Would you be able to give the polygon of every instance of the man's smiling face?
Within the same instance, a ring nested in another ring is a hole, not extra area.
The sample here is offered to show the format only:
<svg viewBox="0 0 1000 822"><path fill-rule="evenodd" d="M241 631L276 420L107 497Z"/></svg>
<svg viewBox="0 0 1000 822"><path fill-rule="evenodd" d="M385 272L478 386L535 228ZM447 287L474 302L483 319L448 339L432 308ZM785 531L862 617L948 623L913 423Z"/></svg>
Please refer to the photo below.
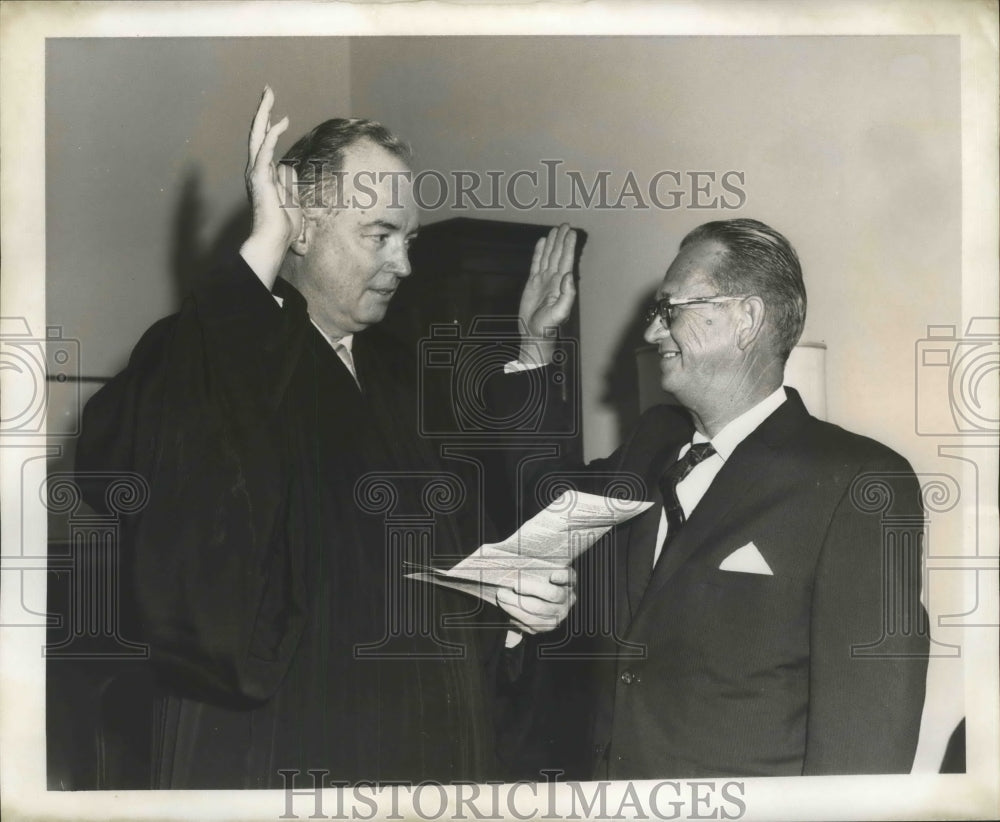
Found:
<svg viewBox="0 0 1000 822"><path fill-rule="evenodd" d="M674 308L674 317L669 330L665 328L659 317L654 317L645 331L646 341L657 345L660 355L661 387L672 394L685 406L694 410L734 389L734 381L742 356L736 344L736 302L697 304ZM673 300L721 296L712 274L725 256L725 247L714 239L686 245L671 264L657 293L657 300L668 296Z"/></svg>

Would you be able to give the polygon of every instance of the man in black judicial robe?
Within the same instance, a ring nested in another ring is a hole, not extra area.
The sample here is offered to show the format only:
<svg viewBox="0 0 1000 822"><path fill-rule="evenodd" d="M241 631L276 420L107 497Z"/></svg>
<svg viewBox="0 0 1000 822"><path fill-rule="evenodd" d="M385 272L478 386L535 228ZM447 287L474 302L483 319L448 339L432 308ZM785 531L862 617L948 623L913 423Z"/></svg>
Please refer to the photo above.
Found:
<svg viewBox="0 0 1000 822"><path fill-rule="evenodd" d="M192 291L179 313L154 325L136 346L127 368L89 401L76 464L85 488L87 471L135 471L150 483L149 504L123 525L123 569L163 691L154 720L154 788L285 787L282 769L302 771L326 770L329 780L483 780L497 777L487 664L501 649L504 623L529 633L553 628L572 605L571 571L556 572L549 583L498 594L499 609L483 614L472 599L403 579L403 561L468 554L486 535L473 482L440 464L416 431L415 357L399 351L376 328L400 279L410 274L407 249L417 227L415 207L403 177L408 170L406 147L383 128L367 121L330 120L300 140L285 158L301 168L280 181L271 156L288 119L269 125L273 96L267 88L251 129L247 178L255 228L237 256ZM396 551L387 536L385 515L434 516L432 536ZM360 192L350 181L374 171L387 173L378 185ZM281 205L289 189L303 197L303 209ZM89 487L87 499L100 508L101 488ZM463 615L460 626L444 625L444 615Z"/></svg>

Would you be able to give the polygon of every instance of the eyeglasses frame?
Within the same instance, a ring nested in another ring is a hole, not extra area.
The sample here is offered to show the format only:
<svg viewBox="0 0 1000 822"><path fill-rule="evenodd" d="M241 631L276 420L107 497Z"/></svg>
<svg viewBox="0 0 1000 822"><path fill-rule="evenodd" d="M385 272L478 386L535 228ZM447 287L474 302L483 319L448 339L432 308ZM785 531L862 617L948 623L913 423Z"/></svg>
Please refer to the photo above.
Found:
<svg viewBox="0 0 1000 822"><path fill-rule="evenodd" d="M661 324L668 332L674 319L669 316L672 309L699 304L719 304L747 299L750 295L732 296L694 297L672 300L669 295L655 301L653 305L646 311L646 325L650 324L654 318L659 318Z"/></svg>

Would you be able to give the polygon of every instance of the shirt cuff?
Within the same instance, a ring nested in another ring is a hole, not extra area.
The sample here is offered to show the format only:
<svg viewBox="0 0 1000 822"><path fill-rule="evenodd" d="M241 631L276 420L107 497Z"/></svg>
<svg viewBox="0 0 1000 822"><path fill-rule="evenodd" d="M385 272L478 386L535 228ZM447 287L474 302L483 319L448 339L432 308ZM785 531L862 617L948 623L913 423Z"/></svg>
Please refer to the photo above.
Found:
<svg viewBox="0 0 1000 822"><path fill-rule="evenodd" d="M504 373L508 374L516 373L541 368L546 366L544 364L534 363L525 363L519 360L515 360L509 362L504 365Z"/></svg>
<svg viewBox="0 0 1000 822"><path fill-rule="evenodd" d="M513 630L509 630L506 632L505 643L505 648L510 649L515 647L523 640L523 636L520 632Z"/></svg>

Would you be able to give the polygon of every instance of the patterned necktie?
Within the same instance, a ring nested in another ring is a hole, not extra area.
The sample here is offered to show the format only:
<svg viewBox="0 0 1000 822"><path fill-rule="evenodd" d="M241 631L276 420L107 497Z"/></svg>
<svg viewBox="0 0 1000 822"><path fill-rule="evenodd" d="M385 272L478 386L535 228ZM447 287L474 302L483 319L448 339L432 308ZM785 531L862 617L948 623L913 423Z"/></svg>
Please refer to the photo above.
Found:
<svg viewBox="0 0 1000 822"><path fill-rule="evenodd" d="M686 454L663 473L659 481L659 487L663 498L668 528L660 553L661 557L685 521L685 515L676 493L677 485L688 476L695 466L716 453L715 449L710 442L694 444Z"/></svg>

